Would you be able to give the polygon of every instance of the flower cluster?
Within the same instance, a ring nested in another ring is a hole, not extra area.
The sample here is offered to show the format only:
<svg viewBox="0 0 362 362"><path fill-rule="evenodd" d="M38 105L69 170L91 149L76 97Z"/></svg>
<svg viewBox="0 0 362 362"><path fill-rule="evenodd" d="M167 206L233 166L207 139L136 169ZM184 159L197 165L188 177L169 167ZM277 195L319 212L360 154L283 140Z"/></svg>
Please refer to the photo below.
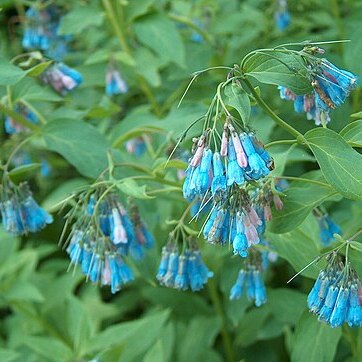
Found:
<svg viewBox="0 0 362 362"><path fill-rule="evenodd" d="M270 260L275 260L274 253L265 252L261 253L257 250L253 249L251 254L245 261L243 268L239 272L236 280L230 291L230 300L240 299L244 292L244 287L246 287L246 295L249 301L253 301L256 307L258 307L266 303L267 299L266 290L263 279L262 274L268 266Z"/></svg>
<svg viewBox="0 0 362 362"><path fill-rule="evenodd" d="M322 245L326 247L328 246L336 240L334 236L334 234L342 234L342 231L339 225L337 225L327 214L317 216L317 219L320 231L320 238Z"/></svg>
<svg viewBox="0 0 362 362"><path fill-rule="evenodd" d="M296 112L307 112L307 119L314 119L316 125L325 124L330 122L329 111L343 104L350 93L358 84L358 77L352 73L345 70L340 69L326 59L320 59L313 57L309 57L306 61L310 74L311 84L314 92L303 95L297 95L288 89L279 85L280 94L281 98L294 101L294 108ZM306 47L305 52L316 52L323 53L324 51L320 48L309 50Z"/></svg>
<svg viewBox="0 0 362 362"><path fill-rule="evenodd" d="M44 51L46 55L58 61L60 61L68 51L67 44L72 37L68 35L62 36L58 34L60 19L60 13L58 7L51 5L41 10L31 7L25 12L25 20L23 37L22 42L22 46L26 49L38 49Z"/></svg>
<svg viewBox="0 0 362 362"><path fill-rule="evenodd" d="M201 290L213 274L204 263L199 249L196 244L192 239L188 239L188 247L183 249L182 253L180 255L178 246L173 234L171 234L169 242L162 249L161 259L156 278L161 285L180 290L186 290L191 289L193 292Z"/></svg>
<svg viewBox="0 0 362 362"><path fill-rule="evenodd" d="M23 132L27 132L28 130L27 128L17 122L16 120L9 116L7 116L4 123L5 131L6 133L11 135ZM33 123L38 123L38 119L36 115L27 107L23 104L17 103L14 108L14 111L19 114L27 120Z"/></svg>
<svg viewBox="0 0 362 362"><path fill-rule="evenodd" d="M210 147L210 138L211 131L207 130L198 138L194 140L193 157L189 160L186 172L186 177L183 186L183 194L186 200L191 201L197 196L203 197L210 192L214 196L220 192L225 192L228 188L235 184L241 186L245 185L246 181L258 180L268 175L273 168L273 160L263 146L257 139L255 134L243 132L238 134L230 121L227 121L224 126L221 142L220 151L213 152Z"/></svg>
<svg viewBox="0 0 362 362"><path fill-rule="evenodd" d="M328 265L319 274L317 279L307 299L308 305L311 312L315 313L320 321L324 321L333 327L339 327L345 322L352 327L362 326L362 302L361 298L362 292L361 282L352 266L348 262L344 263L335 251L327 255Z"/></svg>
<svg viewBox="0 0 362 362"><path fill-rule="evenodd" d="M138 209L134 204L130 208L130 217L116 194L106 195L96 192L89 195L80 195L84 199L79 210L74 210L67 216L71 219L77 217L77 221L73 224L69 239L67 251L73 264L81 266L82 273L94 283L102 285L111 285L111 293L116 293L127 283L133 279L133 273L124 260L125 255L129 255L136 260L144 258L144 248L151 248L154 244L154 240L146 225L139 215Z"/></svg>
<svg viewBox="0 0 362 362"><path fill-rule="evenodd" d="M41 208L33 198L29 187L27 183L22 183L17 186L9 179L5 179L0 188L0 212L2 219L2 223L5 230L15 235L25 235L29 233L33 233L41 230L48 224L52 223L53 219L51 215Z"/></svg>
<svg viewBox="0 0 362 362"><path fill-rule="evenodd" d="M62 95L66 95L70 91L77 87L82 83L83 79L80 73L77 71L60 62L58 62L48 68L41 76L42 81L46 84L51 85L54 90Z"/></svg>
<svg viewBox="0 0 362 362"><path fill-rule="evenodd" d="M287 1L285 0L278 0L277 3L277 9L274 15L274 16L276 23L277 28L281 31L284 31L290 24L291 19L287 7Z"/></svg>
<svg viewBox="0 0 362 362"><path fill-rule="evenodd" d="M106 73L106 94L109 96L121 94L124 94L128 92L128 88L127 84L121 75L120 71L117 69L115 69L113 65L109 65L109 66Z"/></svg>

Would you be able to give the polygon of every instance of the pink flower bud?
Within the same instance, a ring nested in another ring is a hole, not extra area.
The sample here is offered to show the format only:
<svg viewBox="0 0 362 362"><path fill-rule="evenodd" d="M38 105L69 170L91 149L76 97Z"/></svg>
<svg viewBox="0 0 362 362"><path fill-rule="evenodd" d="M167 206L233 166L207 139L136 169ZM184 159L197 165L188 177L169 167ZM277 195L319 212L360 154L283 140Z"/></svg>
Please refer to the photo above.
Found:
<svg viewBox="0 0 362 362"><path fill-rule="evenodd" d="M221 144L220 153L221 156L227 156L228 141L227 132L226 128L224 127Z"/></svg>
<svg viewBox="0 0 362 362"><path fill-rule="evenodd" d="M273 199L274 205L277 210L282 210L283 208L283 203L281 199L278 195L273 195Z"/></svg>
<svg viewBox="0 0 362 362"><path fill-rule="evenodd" d="M261 225L262 223L258 215L253 207L251 207L249 211L248 209L248 216L252 224L255 226Z"/></svg>
<svg viewBox="0 0 362 362"><path fill-rule="evenodd" d="M271 209L269 204L268 204L264 206L264 216L266 221L271 221L272 219L272 214Z"/></svg>
<svg viewBox="0 0 362 362"><path fill-rule="evenodd" d="M201 161L203 154L204 149L204 145L202 143L202 146L198 146L198 147L195 153L190 162L190 165L193 167L195 167L199 165Z"/></svg>

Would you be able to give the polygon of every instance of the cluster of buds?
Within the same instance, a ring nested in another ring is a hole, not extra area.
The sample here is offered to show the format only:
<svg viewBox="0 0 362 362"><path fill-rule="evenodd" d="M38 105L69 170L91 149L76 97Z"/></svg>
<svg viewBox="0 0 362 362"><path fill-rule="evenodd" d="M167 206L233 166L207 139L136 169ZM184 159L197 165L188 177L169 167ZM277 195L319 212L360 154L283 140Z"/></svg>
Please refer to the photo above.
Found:
<svg viewBox="0 0 362 362"><path fill-rule="evenodd" d="M345 322L352 327L362 326L362 290L361 283L356 272L353 268L347 261L344 263L341 258L335 251L327 255L327 266L320 272L316 281L309 295L307 300L310 311L318 315L318 319L327 323L333 327L339 327Z"/></svg>
<svg viewBox="0 0 362 362"><path fill-rule="evenodd" d="M206 266L202 259L201 253L197 246L196 242L191 237L183 241L188 245L183 248L181 253L179 252L178 241L174 233L171 233L167 244L162 249L161 259L156 278L161 285L180 290L186 290L191 289L193 292L201 290L213 274Z"/></svg>
<svg viewBox="0 0 362 362"><path fill-rule="evenodd" d="M5 177L3 183L0 188L0 212L4 229L10 233L16 235L26 235L29 233L34 233L39 231L49 224L53 222L52 216L39 206L32 196L29 186L26 182L16 185L9 179Z"/></svg>
<svg viewBox="0 0 362 362"><path fill-rule="evenodd" d="M89 195L81 195L82 203L79 210L71 210L68 219L76 219L68 239L67 251L73 264L81 265L81 270L92 282L102 285L110 285L112 293L118 292L124 284L133 279L133 273L124 260L125 255L129 255L136 260L144 258L144 248L151 248L154 244L154 240L146 225L140 216L138 209L135 205L131 206L129 215L116 194L101 194L99 190Z"/></svg>

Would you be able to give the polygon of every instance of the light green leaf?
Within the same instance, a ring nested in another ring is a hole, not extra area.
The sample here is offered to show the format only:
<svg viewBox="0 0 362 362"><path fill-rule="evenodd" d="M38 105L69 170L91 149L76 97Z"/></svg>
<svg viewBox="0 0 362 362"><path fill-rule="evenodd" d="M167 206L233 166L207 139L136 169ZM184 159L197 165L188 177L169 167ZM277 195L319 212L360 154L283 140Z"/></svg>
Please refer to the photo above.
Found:
<svg viewBox="0 0 362 362"><path fill-rule="evenodd" d="M7 60L3 59L0 58L0 85L4 86L9 85L13 85L15 84L23 78L26 74L23 70L16 66L12 64Z"/></svg>
<svg viewBox="0 0 362 362"><path fill-rule="evenodd" d="M7 349L1 348L0 349L0 361L5 362L11 362L17 360L19 360L19 354L15 351Z"/></svg>
<svg viewBox="0 0 362 362"><path fill-rule="evenodd" d="M302 316L296 326L295 332L292 340L291 361L294 362L306 361L313 362L330 362L334 361L334 357L337 349L338 342L342 335L341 328L332 328L328 325L317 320L317 317L308 311L306 311Z"/></svg>
<svg viewBox="0 0 362 362"><path fill-rule="evenodd" d="M161 362L165 361L166 362L165 357L164 348L161 340L159 338L156 343L149 349L145 356L143 360L143 362L155 362L153 361Z"/></svg>
<svg viewBox="0 0 362 362"><path fill-rule="evenodd" d="M330 129L322 128L317 128L309 131L305 134L307 143L317 160L324 176L327 181L346 198L362 200L362 155L355 150L338 134Z"/></svg>
<svg viewBox="0 0 362 362"><path fill-rule="evenodd" d="M27 301L42 302L44 301L44 297L38 289L34 285L29 282L23 281L18 280L17 282L12 285L10 289L6 291L3 295L7 300L12 301Z"/></svg>
<svg viewBox="0 0 362 362"><path fill-rule="evenodd" d="M176 28L176 25L164 15L158 14L151 14L138 19L134 24L134 30L140 42L144 45L150 48L157 53L160 58L164 61L171 61L181 66L185 66L185 51L182 39ZM144 67L147 67L147 64L143 64Z"/></svg>
<svg viewBox="0 0 362 362"><path fill-rule="evenodd" d="M248 95L242 87L234 82L225 85L224 92L227 98L226 100L226 104L236 109L240 115L241 119L243 120L244 124L248 123L250 116L251 109L250 100Z"/></svg>
<svg viewBox="0 0 362 362"><path fill-rule="evenodd" d="M146 193L146 187L145 185L139 186L136 181L131 178L126 178L121 180L121 181L117 183L117 187L119 190L127 195L140 199L150 199L155 198L150 196Z"/></svg>
<svg viewBox="0 0 362 362"><path fill-rule="evenodd" d="M99 26L103 23L105 15L101 10L95 7L89 5L84 6L79 6L74 8L65 15L61 17L60 26L58 32L60 35L75 34L73 35L79 34L83 31L90 26Z"/></svg>
<svg viewBox="0 0 362 362"><path fill-rule="evenodd" d="M280 85L288 88L297 94L305 94L312 91L311 83L310 83L307 70L303 62L302 57L295 54L277 52L275 51L264 51L262 52L258 52L250 56L243 65L243 69L246 74L255 78L262 83Z"/></svg>
<svg viewBox="0 0 362 362"><path fill-rule="evenodd" d="M54 61L45 61L47 62L42 62L40 63L28 70L26 72L27 75L32 77L36 77L42 74L53 62Z"/></svg>
<svg viewBox="0 0 362 362"><path fill-rule="evenodd" d="M107 167L107 158L108 144L104 137L92 126L82 121L76 121L68 119L58 119L47 124L42 130L42 134L49 149L62 155L70 163L83 175L88 177L95 178Z"/></svg>
<svg viewBox="0 0 362 362"><path fill-rule="evenodd" d="M287 232L292 230L303 222L313 208L339 194L338 192L325 182L319 171L313 171L301 176L303 178L311 179L312 182L302 181L293 181L287 190L283 192L286 196L283 200L284 207L281 211L273 210L273 218L269 226L270 231L278 234ZM321 184L316 183L312 183L314 181L321 182Z"/></svg>
<svg viewBox="0 0 362 362"><path fill-rule="evenodd" d="M353 147L355 147L362 148L362 118L351 123L344 127L340 133L340 134L344 139L346 141Z"/></svg>
<svg viewBox="0 0 362 362"><path fill-rule="evenodd" d="M41 169L41 164L39 163L30 163L32 164L28 164L17 167L13 169L9 172L9 175L13 182L18 183L26 180L33 176Z"/></svg>

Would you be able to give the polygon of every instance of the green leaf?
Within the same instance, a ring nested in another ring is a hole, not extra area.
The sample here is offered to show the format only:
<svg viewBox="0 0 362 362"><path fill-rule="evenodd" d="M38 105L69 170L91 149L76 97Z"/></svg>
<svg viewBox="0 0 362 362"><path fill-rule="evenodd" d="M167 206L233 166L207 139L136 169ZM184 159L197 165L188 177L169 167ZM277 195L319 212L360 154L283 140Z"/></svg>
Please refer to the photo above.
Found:
<svg viewBox="0 0 362 362"><path fill-rule="evenodd" d="M226 100L226 104L236 109L240 115L241 119L243 120L244 124L248 123L250 116L251 109L250 100L248 95L242 87L234 82L230 83L232 84L227 84L224 89L224 92L227 98Z"/></svg>
<svg viewBox="0 0 362 362"><path fill-rule="evenodd" d="M95 178L107 167L107 151L109 147L104 137L92 126L82 121L76 121L68 119L58 119L47 124L42 130L43 136L49 149L62 155L70 163L83 175L88 177Z"/></svg>
<svg viewBox="0 0 362 362"><path fill-rule="evenodd" d="M49 66L54 62L52 61L45 61L47 62L42 62L31 68L26 71L26 75L33 77L36 77L42 74L46 69Z"/></svg>
<svg viewBox="0 0 362 362"><path fill-rule="evenodd" d="M321 184L306 182L308 181L293 181L288 189L282 193L286 195L283 199L284 206L282 210L273 210L273 218L269 225L268 231L279 234L290 231L302 223L314 207L319 206L320 204L338 194L336 190L324 182L325 180L321 176L319 171L312 171L312 172L302 175L302 178L311 179L313 181L321 182Z"/></svg>
<svg viewBox="0 0 362 362"><path fill-rule="evenodd" d="M362 118L351 123L344 127L340 133L340 134L344 139L346 141L353 147L355 147L362 148Z"/></svg>
<svg viewBox="0 0 362 362"><path fill-rule="evenodd" d="M134 56L136 64L136 70L138 74L145 78L150 85L154 87L159 87L161 84L161 78L158 70L161 66L160 61L150 50L144 47L139 47L135 52Z"/></svg>
<svg viewBox="0 0 362 362"><path fill-rule="evenodd" d="M12 285L10 289L6 291L3 295L7 300L12 301L27 301L42 302L44 301L44 297L36 287L29 282L23 281L18 281Z"/></svg>
<svg viewBox="0 0 362 362"><path fill-rule="evenodd" d="M317 160L324 176L327 181L346 198L362 200L362 155L355 150L338 134L330 129L322 128L317 128L309 131L305 134L307 143Z"/></svg>
<svg viewBox="0 0 362 362"><path fill-rule="evenodd" d="M283 53L275 51L264 51L262 52L257 52L247 58L247 59L243 65L243 69L246 74L255 78L262 83L280 85L288 88L297 94L305 94L312 91L312 87L308 77L308 73L303 61L302 57L295 54L287 53Z"/></svg>
<svg viewBox="0 0 362 362"><path fill-rule="evenodd" d="M146 194L146 187L145 185L141 186L139 186L135 180L131 178L126 178L121 180L121 181L117 183L117 187L119 190L127 195L140 199L150 199L155 198Z"/></svg>
<svg viewBox="0 0 362 362"><path fill-rule="evenodd" d="M105 14L99 8L93 7L90 4L85 6L79 6L74 8L65 15L61 17L60 25L58 31L59 35L75 34L74 35L82 33L87 27L92 26L98 26L102 25L104 20Z"/></svg>
<svg viewBox="0 0 362 362"><path fill-rule="evenodd" d="M16 66L12 64L7 60L0 58L0 85L4 86L9 85L13 85L15 84L23 78L26 74L23 70Z"/></svg>
<svg viewBox="0 0 362 362"><path fill-rule="evenodd" d="M9 172L9 175L13 182L18 183L27 180L40 170L42 164L38 163L30 163L32 164L28 164L17 167L13 169Z"/></svg>
<svg viewBox="0 0 362 362"><path fill-rule="evenodd" d="M332 328L328 325L317 320L317 317L308 311L306 311L302 316L296 327L292 342L291 359L292 362L308 361L311 362L330 362L334 361L334 357L337 349L337 346L342 334L341 328Z"/></svg>
<svg viewBox="0 0 362 362"><path fill-rule="evenodd" d="M138 19L134 24L134 30L140 42L147 47L151 48L164 62L173 62L181 66L185 66L185 51L182 39L173 22L168 19L165 15L157 14L151 14ZM143 64L144 67L147 67L147 64Z"/></svg>
<svg viewBox="0 0 362 362"><path fill-rule="evenodd" d="M30 349L35 351L39 355L37 356L42 356L48 360L48 361L61 362L72 360L75 360L72 357L72 352L70 348L66 345L60 341L49 337L29 337L25 339L24 344L27 345Z"/></svg>
<svg viewBox="0 0 362 362"><path fill-rule="evenodd" d="M1 348L0 349L0 361L5 362L10 362L14 361L19 360L19 354L15 351L7 349Z"/></svg>
<svg viewBox="0 0 362 362"><path fill-rule="evenodd" d="M289 262L298 273L301 270L319 255L320 246L319 231L317 221L313 215L309 215L309 217L297 228L287 233L281 234L275 234L268 232L267 234L267 238L275 248L279 256ZM302 275L313 278L316 278L321 268L321 261L317 264L313 264L302 273ZM287 283L287 280L282 281Z"/></svg>
<svg viewBox="0 0 362 362"><path fill-rule="evenodd" d="M143 360L143 362L155 362L153 361L161 362L165 361L166 362L165 356L164 349L162 342L159 338L156 343L149 349Z"/></svg>

